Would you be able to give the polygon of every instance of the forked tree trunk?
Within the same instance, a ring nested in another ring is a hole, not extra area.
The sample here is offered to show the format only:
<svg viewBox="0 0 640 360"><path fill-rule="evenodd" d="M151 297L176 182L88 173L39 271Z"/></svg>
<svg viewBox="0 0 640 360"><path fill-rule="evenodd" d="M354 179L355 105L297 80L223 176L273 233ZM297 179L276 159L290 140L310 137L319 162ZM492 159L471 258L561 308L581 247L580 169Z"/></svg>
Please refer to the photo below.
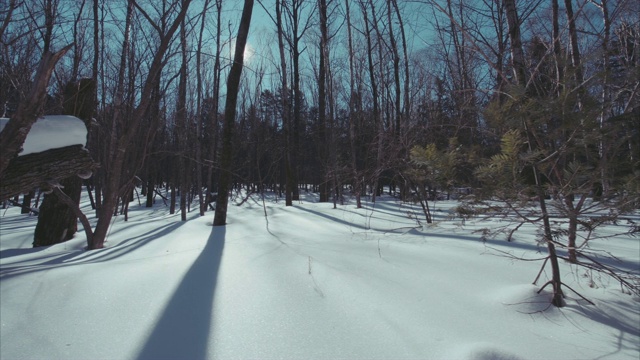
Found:
<svg viewBox="0 0 640 360"><path fill-rule="evenodd" d="M89 249L96 249L103 248L117 202L119 196L122 192L121 183L127 152L141 123L145 116L151 102L152 93L164 64L163 60L168 49L172 38L185 17L190 4L191 0L182 0L180 10L167 32L161 35L160 43L150 65L147 77L142 87L139 104L134 110L127 128L120 137L110 158L110 175L105 184L104 199L103 207L94 232L93 242Z"/></svg>

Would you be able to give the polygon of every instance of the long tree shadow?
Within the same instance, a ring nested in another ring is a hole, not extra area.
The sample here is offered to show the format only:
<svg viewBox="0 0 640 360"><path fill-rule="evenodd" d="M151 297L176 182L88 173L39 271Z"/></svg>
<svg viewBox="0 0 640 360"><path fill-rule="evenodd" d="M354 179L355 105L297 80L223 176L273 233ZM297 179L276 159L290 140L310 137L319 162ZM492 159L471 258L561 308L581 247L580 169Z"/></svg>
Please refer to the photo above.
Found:
<svg viewBox="0 0 640 360"><path fill-rule="evenodd" d="M140 248L152 241L167 235L176 230L184 224L184 222L174 222L154 228L146 233L137 236L123 241L114 246L103 249L90 251L82 250L73 250L66 252L60 252L52 253L42 252L40 256L21 261L15 262L5 265L0 265L0 280L5 280L12 277L42 271L71 266L75 266L85 264L102 262L116 259ZM33 253L41 250L27 249L14 249L17 250L25 250L25 253ZM0 253L0 258L4 259L4 251ZM49 247L42 247L42 251Z"/></svg>
<svg viewBox="0 0 640 360"><path fill-rule="evenodd" d="M212 227L211 234L202 252L194 262L170 300L138 356L138 360L147 359L207 359L208 343L210 333L214 295L221 258L224 246L226 226Z"/></svg>

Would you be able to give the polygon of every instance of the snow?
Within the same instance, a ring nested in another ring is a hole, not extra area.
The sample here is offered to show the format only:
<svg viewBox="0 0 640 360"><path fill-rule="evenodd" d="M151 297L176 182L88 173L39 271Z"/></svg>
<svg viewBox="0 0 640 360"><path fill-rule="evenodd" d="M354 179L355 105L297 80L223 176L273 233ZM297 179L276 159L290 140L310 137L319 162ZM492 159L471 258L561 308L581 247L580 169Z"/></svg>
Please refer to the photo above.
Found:
<svg viewBox="0 0 640 360"><path fill-rule="evenodd" d="M85 146L87 139L87 129L85 123L80 119L73 116L63 115L47 115L37 120L33 125L27 136L23 145L23 149L19 154L20 156L45 151L50 149L63 147L80 144ZM0 132L10 120L6 118L0 118Z"/></svg>
<svg viewBox="0 0 640 360"><path fill-rule="evenodd" d="M253 195L242 206L229 206L228 225L212 228L213 212L200 218L195 210L189 213L189 221L181 223L179 214L170 215L162 202L149 209L132 202L128 222L118 217L111 229L105 250L85 251L82 230L69 242L44 248L30 249L36 218L20 214L17 207L0 212L0 359L458 359L639 359L640 350L640 299L621 292L617 283L595 276L592 287L588 272L561 263L563 281L597 304L593 307L568 290L566 308L549 307L549 288L537 294L540 285L546 281L547 270L538 286L531 284L541 264L506 258L504 252L520 257L537 258L545 255L536 243L534 226L522 226L513 243L498 239L483 243L475 230L498 220L467 220L464 224L449 215L456 202L434 203L435 224L417 223L420 208L386 196L357 210L352 202L333 210L332 204L317 203L311 194L291 208L269 195L263 204L260 195ZM640 244L637 238L620 236L592 242L591 246L612 252L623 262L617 265L640 272ZM91 215L91 208L83 202L83 211Z"/></svg>

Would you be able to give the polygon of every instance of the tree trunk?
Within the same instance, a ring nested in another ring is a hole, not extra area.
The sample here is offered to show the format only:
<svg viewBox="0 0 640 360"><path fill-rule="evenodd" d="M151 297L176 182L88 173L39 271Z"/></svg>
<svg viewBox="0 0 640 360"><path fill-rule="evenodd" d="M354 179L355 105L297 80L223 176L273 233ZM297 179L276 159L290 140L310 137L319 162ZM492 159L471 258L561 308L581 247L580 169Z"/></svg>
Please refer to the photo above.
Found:
<svg viewBox="0 0 640 360"><path fill-rule="evenodd" d="M285 182L285 206L292 206L295 179L293 175L292 151L292 126L288 84L287 77L288 79L286 60L285 54L284 33L282 18L282 13L281 0L276 0L275 8L276 16L276 24L278 36L278 42L280 61L282 89L281 87L282 109L282 119L284 134L284 150L285 154L284 158Z"/></svg>
<svg viewBox="0 0 640 360"><path fill-rule="evenodd" d="M150 178L150 179L147 180L147 187L146 202L145 207L149 208L153 207L154 200L155 196L155 184L154 180Z"/></svg>
<svg viewBox="0 0 640 360"><path fill-rule="evenodd" d="M77 216L73 209L68 206L65 202L61 201L55 193L46 194L42 203L38 217L38 221L35 229L34 236L33 247L47 246L67 241L71 239L77 230ZM74 204L79 204L81 192L82 179L76 176L72 176L60 181L65 194L72 200Z"/></svg>
<svg viewBox="0 0 640 360"><path fill-rule="evenodd" d="M214 59L213 80L213 96L212 103L213 113L211 118L213 133L213 139L210 150L210 160L207 175L207 204L211 204L212 196L216 187L213 171L214 160L218 158L219 124L218 115L221 72L221 61L220 63L222 49L221 30L221 22L222 0L216 0L216 50Z"/></svg>
<svg viewBox="0 0 640 360"><path fill-rule="evenodd" d="M318 154L321 174L319 178L320 182L319 187L319 202L329 202L328 162L328 157L327 140L326 100L327 99L326 90L326 64L327 56L326 56L328 36L327 31L327 7L326 0L318 0L318 6L320 18L320 54L318 72L318 144Z"/></svg>
<svg viewBox="0 0 640 360"><path fill-rule="evenodd" d="M564 73L564 65L562 59L562 52L560 40L559 17L559 7L558 0L552 0L552 27L553 45L554 61L556 69L556 93L559 95L562 90L561 87L564 82Z"/></svg>
<svg viewBox="0 0 640 360"><path fill-rule="evenodd" d="M223 130L222 147L220 159L220 171L218 193L213 226L221 226L226 224L228 201L229 194L231 189L231 176L233 131L235 120L237 99L243 66L244 54L245 47L251 22L252 11L254 0L245 0L237 37L233 64L230 70L227 85L227 94L225 106L225 120Z"/></svg>
<svg viewBox="0 0 640 360"><path fill-rule="evenodd" d="M516 82L516 83L525 88L527 83L526 68L526 64L524 60L524 54L522 46L520 31L520 23L517 12L515 0L504 0L504 5L507 19L510 42L511 42L511 54L513 70Z"/></svg>
<svg viewBox="0 0 640 360"><path fill-rule="evenodd" d="M375 74L375 70L373 58L373 48L371 36L370 21L367 9L367 4L362 0L361 0L360 4L364 19L366 40L368 72L370 80L372 92L373 112L373 123L377 129L382 129L382 127L378 102L378 89ZM373 178L373 185L372 200L374 203L377 195L380 159L382 155L382 146L383 136L382 131L379 131L376 138L377 142L377 158L376 169L374 169ZM370 1L371 6L373 7L373 5Z"/></svg>
<svg viewBox="0 0 640 360"><path fill-rule="evenodd" d="M84 228L87 241L87 248L90 248L91 244L93 244L93 234L90 223L84 213L80 209L79 205L65 194L57 187L53 187L53 192L59 197L62 202L66 204L68 208L74 212L76 217L80 220Z"/></svg>
<svg viewBox="0 0 640 360"><path fill-rule="evenodd" d="M171 194L170 197L170 214L175 214L176 203L177 197L177 188L175 185L175 179L176 175L174 173L174 179L171 184L170 187Z"/></svg>
<svg viewBox="0 0 640 360"><path fill-rule="evenodd" d="M362 205L361 200L362 184L358 167L358 161L356 141L356 120L360 115L356 113L356 101L355 80L354 58L353 39L351 29L351 20L349 6L350 0L345 0L345 7L347 27L348 39L349 67L350 78L349 85L350 92L349 101L349 136L351 155L351 159L353 190L356 200L356 207L361 209Z"/></svg>
<svg viewBox="0 0 640 360"><path fill-rule="evenodd" d="M399 143L401 133L402 119L401 91L400 72L400 58L397 44L393 30L392 13L392 0L387 0L387 13L389 37L393 63L393 75L395 88L394 90L395 94L394 105L395 110L394 115L395 120L394 129L395 136Z"/></svg>
<svg viewBox="0 0 640 360"><path fill-rule="evenodd" d="M31 204L33 197L35 194L35 190L32 189L32 190L25 194L24 193L21 214L27 214L31 212Z"/></svg>
<svg viewBox="0 0 640 360"><path fill-rule="evenodd" d="M405 117L409 117L411 115L410 92L410 83L409 58L408 54L406 36L404 25L400 11L396 0L391 0L394 7L399 24L402 42L404 61L404 69L405 73L404 84L404 107L403 111Z"/></svg>
<svg viewBox="0 0 640 360"><path fill-rule="evenodd" d="M203 169L202 146L203 139L202 132L203 123L202 110L202 79L201 68L202 46L204 34L206 14L209 6L209 0L204 1L200 30L198 38L198 43L196 51L196 103L197 101L196 107L197 117L196 122L197 126L196 131L196 186L197 195L199 200L199 212L200 216L204 216L207 204L203 192Z"/></svg>
<svg viewBox="0 0 640 360"><path fill-rule="evenodd" d="M190 169L189 165L188 146L188 133L186 106L187 88L187 44L185 22L183 21L180 28L180 37L182 61L181 67L179 73L178 95L176 116L177 128L177 143L179 148L177 149L178 155L177 159L179 172L177 177L179 182L180 194L180 203L181 221L187 221L187 198L190 186L189 181L189 174Z"/></svg>
<svg viewBox="0 0 640 360"><path fill-rule="evenodd" d="M571 0L564 0L565 7L569 28L569 34L572 66L573 66L575 73L576 86L582 89L583 77L583 72L581 64L581 58L579 48L576 24Z"/></svg>

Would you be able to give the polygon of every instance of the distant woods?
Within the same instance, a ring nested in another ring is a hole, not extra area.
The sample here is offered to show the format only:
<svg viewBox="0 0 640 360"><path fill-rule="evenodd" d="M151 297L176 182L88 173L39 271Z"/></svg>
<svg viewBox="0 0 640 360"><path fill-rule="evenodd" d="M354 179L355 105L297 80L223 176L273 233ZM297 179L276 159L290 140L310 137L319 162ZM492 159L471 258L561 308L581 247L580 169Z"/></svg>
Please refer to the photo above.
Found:
<svg viewBox="0 0 640 360"><path fill-rule="evenodd" d="M0 101L8 118L32 118L38 114L76 114L90 124L88 148L100 167L87 182L99 219L90 249L103 247L113 215L125 214L132 199L151 207L155 201L164 201L172 212L210 211L212 196L219 192L221 168L229 178L228 193L241 188L253 192L273 191L292 206L303 191L319 192L320 201L340 204L346 196L374 200L385 190L401 198L423 201L459 190L528 197L541 194L570 199L585 193L610 202L616 199L637 206L640 172L640 71L640 5L635 0L589 0L540 2L436 0L413 1L383 0L262 0L255 3L247 50L234 109L224 107L242 10L239 1L142 0L4 1L0 11ZM47 79L34 78L40 63L54 54L59 55ZM231 153L224 152L223 124L232 109ZM577 219L585 205L575 200L563 200L569 215ZM68 86L86 83L91 94L71 93ZM82 94L83 102L69 100Z"/></svg>

